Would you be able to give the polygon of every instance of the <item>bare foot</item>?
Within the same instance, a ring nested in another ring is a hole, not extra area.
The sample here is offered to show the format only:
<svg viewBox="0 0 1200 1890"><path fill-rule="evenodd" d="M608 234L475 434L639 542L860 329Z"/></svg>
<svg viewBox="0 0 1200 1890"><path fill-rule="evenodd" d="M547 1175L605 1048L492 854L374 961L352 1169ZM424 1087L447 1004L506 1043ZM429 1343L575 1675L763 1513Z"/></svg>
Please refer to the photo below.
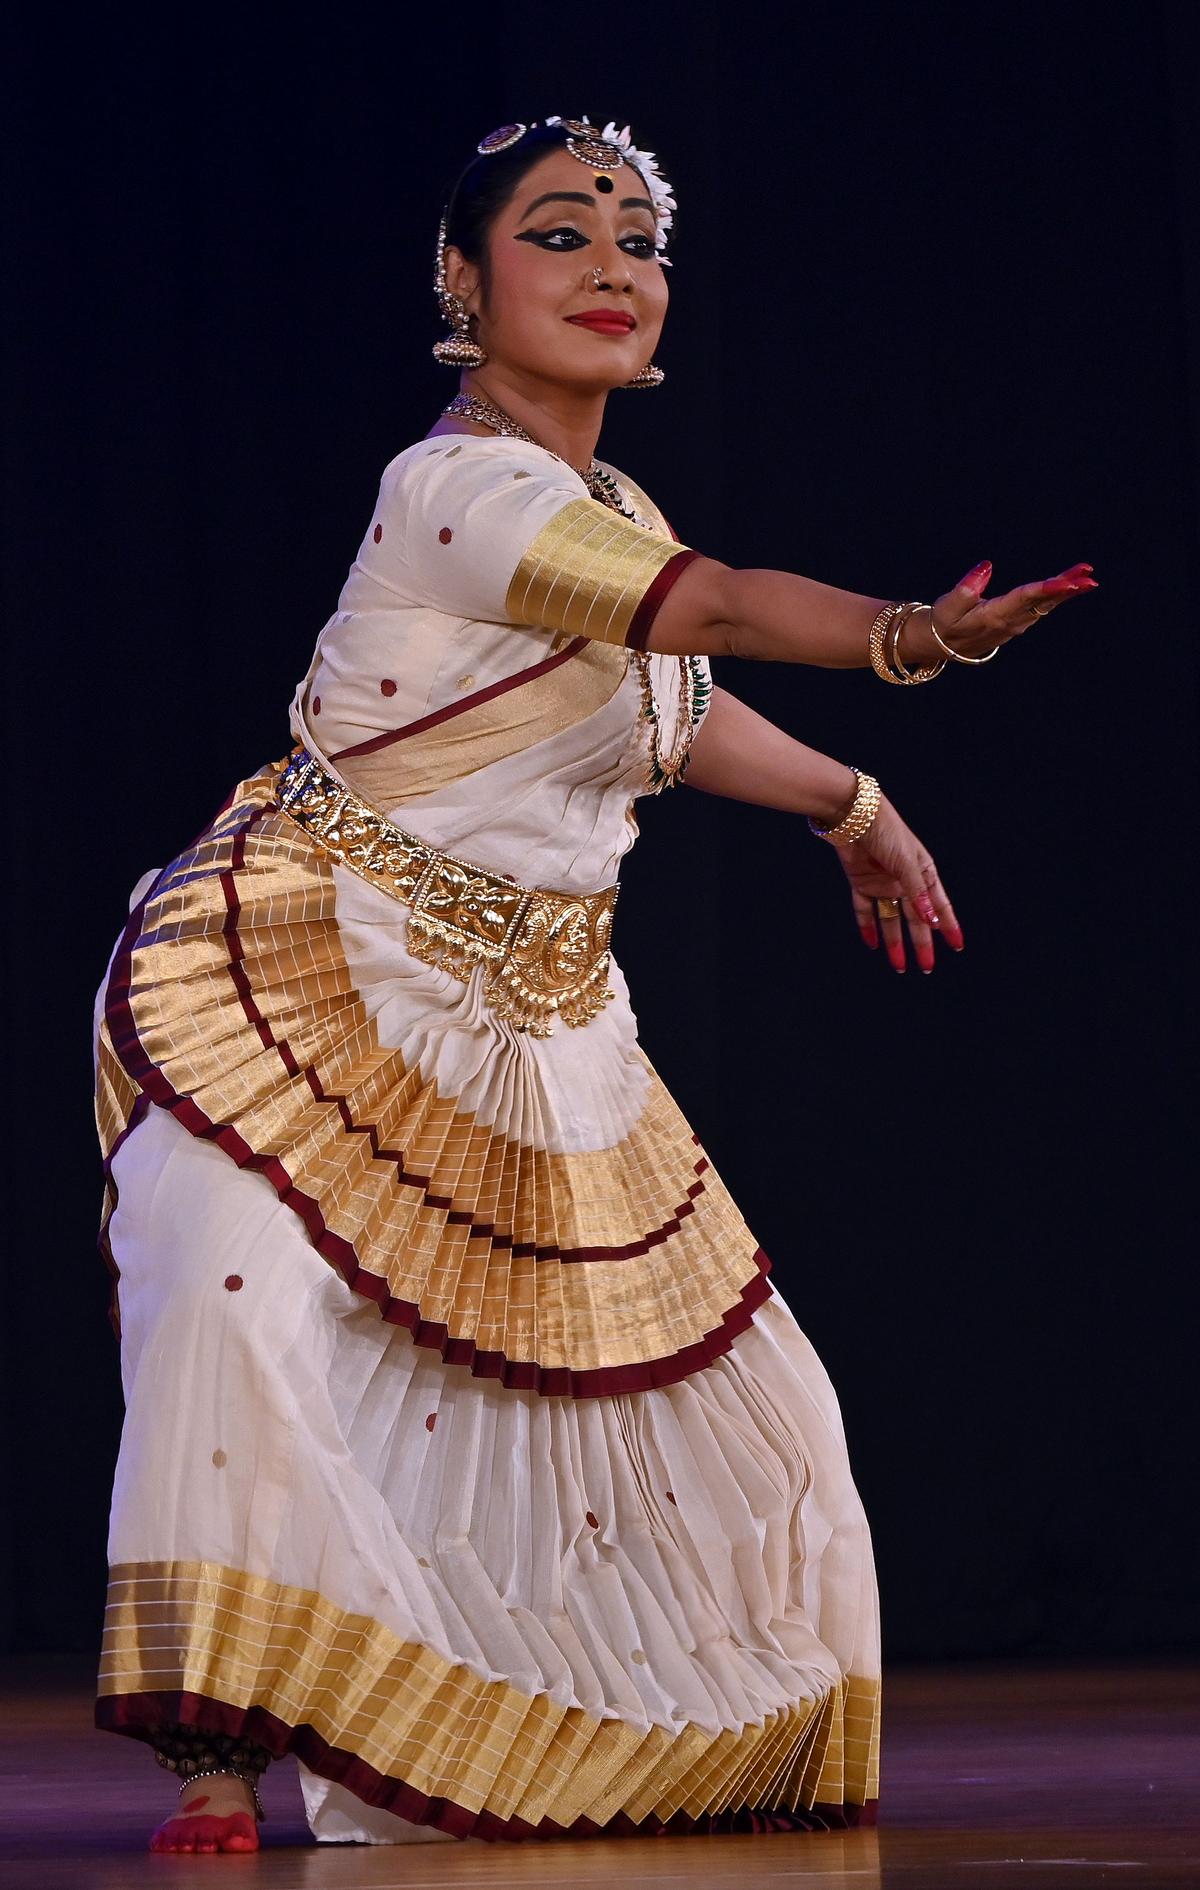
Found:
<svg viewBox="0 0 1200 1890"><path fill-rule="evenodd" d="M250 1852L260 1848L251 1789L240 1779L230 1774L198 1778L182 1793L179 1808L153 1832L148 1849L155 1852Z"/></svg>

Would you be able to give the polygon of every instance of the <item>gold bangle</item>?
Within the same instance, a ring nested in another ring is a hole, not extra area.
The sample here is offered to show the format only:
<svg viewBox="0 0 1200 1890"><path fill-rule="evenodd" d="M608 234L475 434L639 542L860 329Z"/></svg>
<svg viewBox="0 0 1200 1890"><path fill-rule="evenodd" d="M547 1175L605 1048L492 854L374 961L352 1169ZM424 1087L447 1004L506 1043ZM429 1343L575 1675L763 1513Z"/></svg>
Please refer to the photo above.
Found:
<svg viewBox="0 0 1200 1890"><path fill-rule="evenodd" d="M932 664L922 665L912 672L906 667L899 653L899 639L905 625L918 610L929 610L932 618L932 606L913 601L905 604L890 625L890 640L886 656L901 681L907 684L919 684L933 679L940 674L947 664L945 656Z"/></svg>
<svg viewBox="0 0 1200 1890"><path fill-rule="evenodd" d="M930 632L938 648L945 652L946 657L961 663L977 666L990 661L998 652L1001 646L997 645L984 656L972 657L956 651L944 641L935 623L931 604L918 607L928 609Z"/></svg>
<svg viewBox="0 0 1200 1890"><path fill-rule="evenodd" d="M832 827L823 827L809 816L808 824L814 835L835 845L850 845L864 837L875 819L882 796L880 786L876 779L854 768L857 780L857 786L854 799L848 812L838 824Z"/></svg>
<svg viewBox="0 0 1200 1890"><path fill-rule="evenodd" d="M902 603L894 601L885 605L876 616L871 625L869 635L869 655L872 668L882 681L899 685L902 679L894 674L888 664L884 649L884 641L887 630L892 620L903 608Z"/></svg>

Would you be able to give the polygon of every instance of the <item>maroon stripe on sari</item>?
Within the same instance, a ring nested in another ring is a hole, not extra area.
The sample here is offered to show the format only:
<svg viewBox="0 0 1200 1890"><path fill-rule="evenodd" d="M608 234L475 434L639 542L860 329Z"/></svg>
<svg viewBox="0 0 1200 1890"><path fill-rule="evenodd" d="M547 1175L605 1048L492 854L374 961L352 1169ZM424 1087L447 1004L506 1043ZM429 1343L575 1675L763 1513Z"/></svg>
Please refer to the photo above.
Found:
<svg viewBox="0 0 1200 1890"><path fill-rule="evenodd" d="M304 1226L314 1247L335 1265L353 1291L374 1302L385 1321L407 1328L416 1344L438 1350L445 1363L466 1365L474 1377L498 1379L505 1387L533 1391L543 1396L597 1397L670 1385L715 1361L752 1322L754 1312L773 1295L770 1257L759 1247L752 1256L755 1271L734 1302L702 1338L657 1359L589 1369L550 1367L479 1348L473 1339L451 1336L447 1323L425 1320L418 1303L395 1298L386 1279L363 1266L352 1242L327 1227L318 1200L297 1186L281 1160L252 1148L231 1124L213 1122L190 1095L178 1093L142 1044L132 1004L132 955L153 888L132 912L110 974L105 1009L113 1049L120 1064L150 1101L168 1110L196 1138L215 1142L239 1167L262 1173ZM229 867L218 875L227 906L224 932L229 953L229 971L245 1015L266 1049L274 1049L292 1081L304 1081L316 1099L334 1105L348 1134L365 1134L376 1158L396 1164L397 1181L424 1187L428 1204L449 1207L428 1191L428 1178L407 1175L404 1151L384 1145L373 1122L356 1122L343 1095L324 1088L314 1067L300 1062L285 1039L277 1037L256 1005L244 967L245 955L238 929L240 910L236 874L243 869L247 836L275 808L253 807L234 836ZM642 1257L676 1231L705 1187L700 1177L710 1164L701 1152L687 1198L661 1227L620 1249L536 1247L476 1222L465 1210L449 1211L446 1219L484 1234L517 1257L574 1262ZM105 1165L106 1179L111 1179L111 1153Z"/></svg>
<svg viewBox="0 0 1200 1890"><path fill-rule="evenodd" d="M741 1807L694 1815L679 1810L665 1820L653 1813L636 1822L623 1811L602 1825L584 1816L565 1826L545 1817L538 1823L459 1805L449 1798L429 1795L400 1778L377 1771L367 1761L326 1741L310 1723L291 1725L260 1704L240 1706L193 1691L103 1694L94 1699L94 1727L153 1743L157 1730L178 1723L212 1733L221 1732L262 1744L276 1759L290 1752L319 1775L340 1784L367 1804L459 1837L475 1836L490 1841L539 1841L600 1836L629 1837L786 1831L839 1831L878 1824L878 1798L858 1803L820 1803L790 1811Z"/></svg>
<svg viewBox="0 0 1200 1890"><path fill-rule="evenodd" d="M559 652L510 677L502 679L396 730L388 731L330 754L330 760L336 762L377 752L404 739L418 735L475 707L550 672L576 655L585 647L588 639L582 636L573 639Z"/></svg>

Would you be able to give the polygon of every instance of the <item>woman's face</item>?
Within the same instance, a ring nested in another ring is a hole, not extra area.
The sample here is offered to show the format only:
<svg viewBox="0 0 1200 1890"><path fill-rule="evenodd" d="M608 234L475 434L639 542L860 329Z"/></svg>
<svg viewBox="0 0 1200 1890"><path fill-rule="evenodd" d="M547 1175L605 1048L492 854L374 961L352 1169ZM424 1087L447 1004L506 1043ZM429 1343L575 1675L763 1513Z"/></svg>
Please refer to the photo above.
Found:
<svg viewBox="0 0 1200 1890"><path fill-rule="evenodd" d="M477 320L472 329L493 363L525 375L585 391L607 391L631 379L653 357L669 301L665 273L655 251L655 221L651 200L641 176L627 164L612 172L595 171L562 149L549 153L524 175L513 197L491 226L489 237L490 289L485 303L480 272L451 245L445 251L447 288L460 295Z"/></svg>

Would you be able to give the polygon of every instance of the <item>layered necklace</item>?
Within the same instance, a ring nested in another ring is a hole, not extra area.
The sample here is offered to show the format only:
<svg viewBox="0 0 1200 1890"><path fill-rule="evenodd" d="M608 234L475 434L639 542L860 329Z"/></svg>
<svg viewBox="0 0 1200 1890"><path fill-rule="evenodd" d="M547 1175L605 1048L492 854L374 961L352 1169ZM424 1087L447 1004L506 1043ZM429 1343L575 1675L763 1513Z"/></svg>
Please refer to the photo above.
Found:
<svg viewBox="0 0 1200 1890"><path fill-rule="evenodd" d="M701 657L680 655L678 662L680 679L679 716L671 754L662 752L660 711L654 694L649 656L645 652L628 651L627 660L637 671L641 693L641 716L650 729L651 764L648 784L653 791L678 783L687 768L693 737L711 693L711 684ZM473 393L458 393L442 411L444 415L467 418L487 426L500 435L542 446L523 426L489 399ZM633 510L615 478L593 457L588 468L570 468L582 479L591 497L644 529L654 529ZM547 448L542 448L565 465L570 463Z"/></svg>

